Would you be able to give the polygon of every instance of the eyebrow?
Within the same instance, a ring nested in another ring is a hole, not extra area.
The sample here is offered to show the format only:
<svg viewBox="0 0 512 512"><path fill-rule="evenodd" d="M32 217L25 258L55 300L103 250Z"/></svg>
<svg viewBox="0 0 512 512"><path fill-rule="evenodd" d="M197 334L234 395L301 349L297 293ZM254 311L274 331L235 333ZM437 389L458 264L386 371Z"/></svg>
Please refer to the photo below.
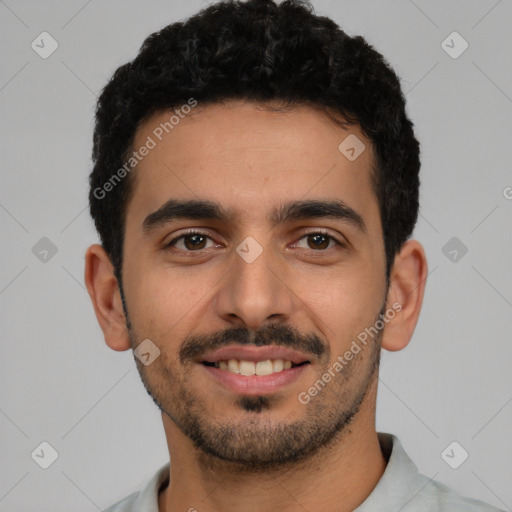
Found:
<svg viewBox="0 0 512 512"><path fill-rule="evenodd" d="M340 220L347 222L364 234L368 230L362 216L353 209L340 200L333 201L313 200L300 200L290 202L276 207L270 214L267 219L272 226L295 220L320 219L325 218ZM226 224L232 222L234 216L218 203L207 200L183 200L171 199L145 218L142 225L144 235L148 235L159 227L175 220L215 220Z"/></svg>

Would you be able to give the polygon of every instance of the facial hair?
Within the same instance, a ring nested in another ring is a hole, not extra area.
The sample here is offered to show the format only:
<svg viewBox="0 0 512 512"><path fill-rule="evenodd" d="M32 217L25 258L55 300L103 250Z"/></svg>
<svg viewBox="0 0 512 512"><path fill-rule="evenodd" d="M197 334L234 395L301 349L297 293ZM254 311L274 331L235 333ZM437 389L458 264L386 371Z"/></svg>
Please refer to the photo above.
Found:
<svg viewBox="0 0 512 512"><path fill-rule="evenodd" d="M358 412L378 372L383 329L340 371L306 404L301 404L297 398L297 409L304 411L300 419L276 421L272 413L277 401L271 395L235 397L233 403L237 410L246 412L240 420L211 416L209 405L194 386L188 370L196 363L191 359L207 350L223 347L229 343L284 346L314 354L319 362L315 382L323 376L332 363L329 345L318 338L315 334L303 335L289 325L276 323L269 325L257 332L238 327L209 335L186 337L176 359L162 349L160 357L148 367L136 361L145 388L155 403L195 445L198 459L203 466L214 468L220 464L234 466L238 472L261 473L295 465L326 449L342 437ZM131 327L130 332L132 347L136 346L135 340L140 339ZM379 319L384 311L384 305L375 320Z"/></svg>

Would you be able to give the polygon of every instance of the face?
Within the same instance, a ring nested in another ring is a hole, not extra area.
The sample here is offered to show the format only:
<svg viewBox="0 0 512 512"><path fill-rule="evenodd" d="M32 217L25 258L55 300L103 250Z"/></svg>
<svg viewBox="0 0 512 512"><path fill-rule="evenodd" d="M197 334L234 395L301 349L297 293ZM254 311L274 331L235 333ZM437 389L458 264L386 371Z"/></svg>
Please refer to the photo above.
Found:
<svg viewBox="0 0 512 512"><path fill-rule="evenodd" d="M380 350L380 334L370 338L350 360L344 357L362 331L374 325L385 308L386 291L384 246L377 199L371 187L372 147L357 127L340 128L319 111L303 105L284 112L272 112L254 104L234 102L197 107L159 141L153 130L170 118L168 113L154 115L138 129L133 148L140 148L151 137L157 144L137 166L133 194L127 206L124 247L123 286L133 348L148 338L161 352L147 367L136 360L146 389L180 434L192 441L202 455L237 463L253 472L304 459L340 437L365 398L376 373ZM364 143L366 149L352 162L337 147L352 133ZM314 392L307 391L328 372L332 377ZM335 365L343 358L342 369Z"/></svg>

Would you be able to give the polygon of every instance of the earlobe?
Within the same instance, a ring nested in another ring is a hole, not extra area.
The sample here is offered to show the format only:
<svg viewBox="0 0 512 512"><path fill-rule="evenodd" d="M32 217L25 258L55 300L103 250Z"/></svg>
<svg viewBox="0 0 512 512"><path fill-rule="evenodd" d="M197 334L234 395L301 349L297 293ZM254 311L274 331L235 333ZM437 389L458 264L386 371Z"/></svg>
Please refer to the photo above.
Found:
<svg viewBox="0 0 512 512"><path fill-rule="evenodd" d="M422 305L428 269L425 253L421 244L415 240L408 240L403 246L395 258L390 277L390 284L385 308L391 308L395 305L394 309L398 310L397 303L400 309L385 327L382 340L382 348L391 351L401 350L409 343L417 323Z"/></svg>
<svg viewBox="0 0 512 512"><path fill-rule="evenodd" d="M85 282L99 324L104 334L105 341L110 348L117 351L124 351L131 348L128 330L126 326L126 319L123 308L118 284L113 267L107 254L101 245L95 244L87 249L85 257Z"/></svg>

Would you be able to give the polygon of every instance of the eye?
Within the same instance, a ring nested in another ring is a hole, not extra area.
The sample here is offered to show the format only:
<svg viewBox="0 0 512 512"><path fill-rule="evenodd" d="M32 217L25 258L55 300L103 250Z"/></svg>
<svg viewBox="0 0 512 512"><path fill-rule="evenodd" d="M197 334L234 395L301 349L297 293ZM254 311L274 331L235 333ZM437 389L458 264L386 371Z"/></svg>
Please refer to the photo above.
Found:
<svg viewBox="0 0 512 512"><path fill-rule="evenodd" d="M194 230L191 230L173 239L165 245L165 249L171 249L175 248L182 251L189 252L196 252L200 250L209 248L215 245L206 246L207 240L214 241L208 236L202 232Z"/></svg>
<svg viewBox="0 0 512 512"><path fill-rule="evenodd" d="M167 250L175 250L185 252L198 252L205 249L215 247L215 242L208 235L203 232L192 229L176 237L163 247ZM341 247L345 247L345 245L334 237L326 232L320 231L316 231L307 234L301 237L295 246L304 249L308 249L320 252L330 249L337 245ZM307 247L300 247L299 244L301 240L306 240ZM207 245L209 240L211 245Z"/></svg>
<svg viewBox="0 0 512 512"><path fill-rule="evenodd" d="M344 248L344 244L339 241L335 238L327 233L322 231L318 231L309 233L303 236L299 241L306 239L307 247L302 247L300 248L311 249L317 251L324 251L338 245ZM298 243L295 245L298 246Z"/></svg>

